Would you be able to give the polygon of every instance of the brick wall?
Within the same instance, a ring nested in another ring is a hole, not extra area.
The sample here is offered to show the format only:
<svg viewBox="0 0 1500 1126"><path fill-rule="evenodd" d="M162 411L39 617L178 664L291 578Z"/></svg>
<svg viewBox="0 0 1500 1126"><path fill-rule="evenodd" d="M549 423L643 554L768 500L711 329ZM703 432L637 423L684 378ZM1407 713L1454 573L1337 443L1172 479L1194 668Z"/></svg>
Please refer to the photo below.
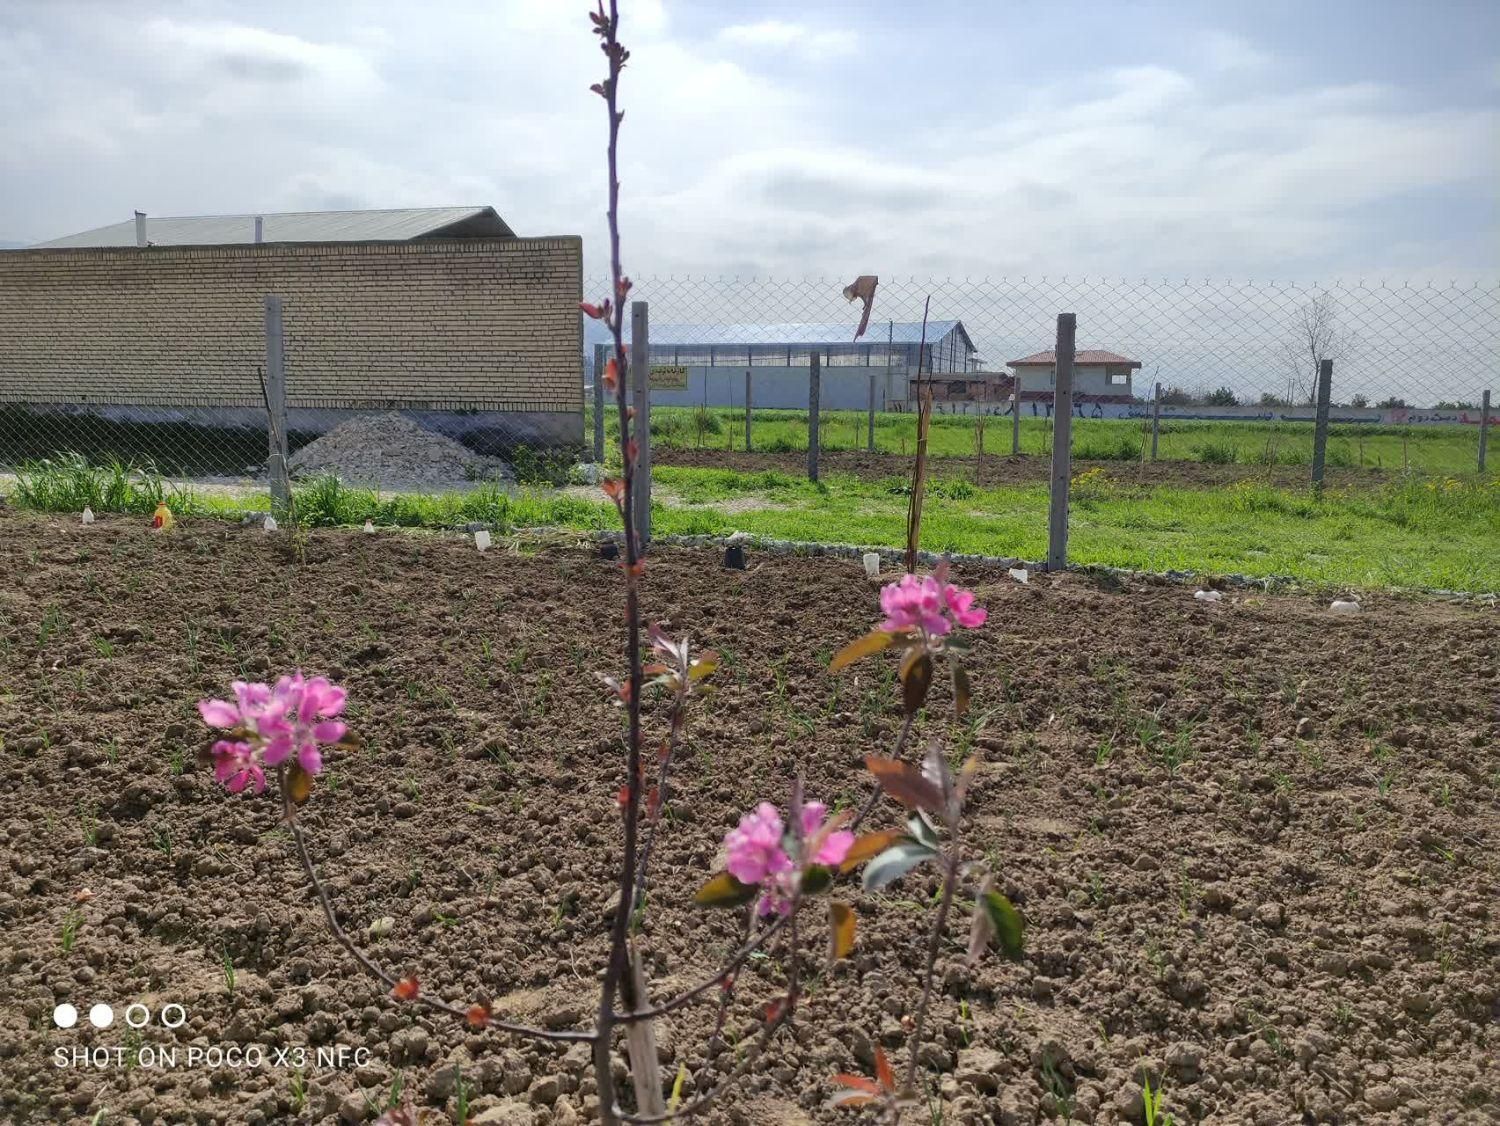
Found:
<svg viewBox="0 0 1500 1126"><path fill-rule="evenodd" d="M263 401L256 369L264 363L263 297L273 291L284 298L289 405L295 408L394 408L448 411L564 412L581 410L581 239L561 237L533 239L12 251L0 253L0 402L181 407L259 407Z"/></svg>

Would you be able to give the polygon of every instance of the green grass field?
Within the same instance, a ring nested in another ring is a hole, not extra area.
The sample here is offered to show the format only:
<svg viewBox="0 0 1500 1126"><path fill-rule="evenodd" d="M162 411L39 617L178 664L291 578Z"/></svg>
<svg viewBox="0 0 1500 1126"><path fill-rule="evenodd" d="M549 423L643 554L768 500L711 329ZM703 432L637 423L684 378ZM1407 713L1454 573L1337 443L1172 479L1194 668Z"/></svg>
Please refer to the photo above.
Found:
<svg viewBox="0 0 1500 1126"><path fill-rule="evenodd" d="M1500 593L1500 479L1405 476L1372 489L1330 490L1321 498L1248 480L1214 489L1138 486L1095 468L1079 474L1074 483L1070 531L1070 561L1158 572L1234 573L1360 588L1449 589ZM838 473L819 485L786 473L657 467L652 521L657 534L724 534L739 530L779 539L899 548L904 542L908 481L897 476L874 481ZM551 527L587 531L618 527L613 505L574 492L483 486L465 493L383 496L321 478L296 486L297 511L308 526L357 526L369 518L384 527L452 527L478 520L508 530ZM979 488L963 477L945 475L938 462L927 495L921 544L925 549L1040 559L1046 554L1047 491L1044 485ZM33 467L21 473L11 494L18 507L72 513L88 504L97 511L146 515L163 497L180 516L230 517L271 506L267 493L227 495L174 487L149 474L131 474L120 466L97 470L75 460Z"/></svg>
<svg viewBox="0 0 1500 1126"><path fill-rule="evenodd" d="M1473 473L1477 467L1478 428L1457 426L1409 427L1347 425L1331 427L1326 463L1332 468L1375 468L1447 474ZM1248 465L1311 465L1313 432L1311 424L1238 422L1163 422L1158 446L1160 459ZM744 412L740 410L655 407L652 412L652 441L660 448L744 449ZM978 447L978 423L984 422L984 448L988 454L1009 454L1013 429L1009 418L942 414L933 416L928 448L933 457L974 455ZM1150 424L1135 421L1075 419L1073 425L1074 457L1087 460L1141 460L1143 445L1149 453ZM756 410L751 423L755 451L796 452L808 449L807 412ZM822 447L827 450L864 450L866 445L865 412L826 411L821 414ZM914 453L916 420L911 414L880 413L876 415L875 442L877 452L904 454ZM1050 454L1051 421L1022 415L1021 451L1030 454ZM612 446L616 430L613 413L606 412L606 435ZM585 437L593 435L591 415L585 419Z"/></svg>

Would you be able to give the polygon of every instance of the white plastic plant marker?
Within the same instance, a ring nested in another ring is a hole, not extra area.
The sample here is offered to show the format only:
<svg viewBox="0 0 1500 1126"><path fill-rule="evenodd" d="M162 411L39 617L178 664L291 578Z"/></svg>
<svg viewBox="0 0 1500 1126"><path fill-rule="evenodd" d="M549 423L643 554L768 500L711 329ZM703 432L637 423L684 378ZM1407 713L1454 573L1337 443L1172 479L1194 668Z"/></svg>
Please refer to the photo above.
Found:
<svg viewBox="0 0 1500 1126"><path fill-rule="evenodd" d="M1029 584L1029 571L1025 568L1012 568L1008 570L1008 575L1014 580L1022 584Z"/></svg>
<svg viewBox="0 0 1500 1126"><path fill-rule="evenodd" d="M279 526L273 515L267 515L264 520L263 524L263 528L266 533L273 533L277 531Z"/></svg>
<svg viewBox="0 0 1500 1126"><path fill-rule="evenodd" d="M95 516L90 506L86 506L82 511L81 518L81 524L88 525L95 523Z"/></svg>
<svg viewBox="0 0 1500 1126"><path fill-rule="evenodd" d="M363 529L364 533L368 534L372 534L375 532L375 528L371 519L367 518L364 524Z"/></svg>
<svg viewBox="0 0 1500 1126"><path fill-rule="evenodd" d="M491 544L491 538L489 532L483 529L474 531L474 543L480 552L487 551Z"/></svg>
<svg viewBox="0 0 1500 1126"><path fill-rule="evenodd" d="M1195 600L1207 602L1219 602L1222 598L1222 593L1216 590L1199 590L1194 593Z"/></svg>
<svg viewBox="0 0 1500 1126"><path fill-rule="evenodd" d="M1334 600L1331 604L1330 608L1332 612L1343 614L1354 614L1361 612L1361 606L1358 601L1348 600Z"/></svg>
<svg viewBox="0 0 1500 1126"><path fill-rule="evenodd" d="M868 577L872 579L879 577L880 567L880 555L876 552L867 552L862 554L862 560L865 572Z"/></svg>

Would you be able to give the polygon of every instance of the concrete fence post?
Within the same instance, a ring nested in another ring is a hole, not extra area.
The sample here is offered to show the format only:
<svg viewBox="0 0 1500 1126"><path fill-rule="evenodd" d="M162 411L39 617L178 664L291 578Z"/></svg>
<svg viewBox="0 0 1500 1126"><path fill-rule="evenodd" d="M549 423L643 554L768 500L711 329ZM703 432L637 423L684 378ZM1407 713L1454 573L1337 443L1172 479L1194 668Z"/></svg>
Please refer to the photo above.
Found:
<svg viewBox="0 0 1500 1126"><path fill-rule="evenodd" d="M632 484L635 522L642 552L649 544L651 533L651 467L649 361L649 329L648 302L635 300L632 304L631 371L635 411L632 430L638 444L636 466Z"/></svg>
<svg viewBox="0 0 1500 1126"><path fill-rule="evenodd" d="M1156 382L1154 389L1151 437L1151 461L1158 461L1161 400L1162 390L1160 382Z"/></svg>
<svg viewBox="0 0 1500 1126"><path fill-rule="evenodd" d="M1071 433L1076 325L1076 315L1072 313L1058 314L1056 335L1055 364L1056 375L1054 396L1051 489L1049 513L1049 543L1047 570L1060 570L1066 568L1071 466Z"/></svg>
<svg viewBox="0 0 1500 1126"><path fill-rule="evenodd" d="M813 350L810 356L809 397L809 430L807 471L809 480L816 482L819 478L820 432L820 404L821 358L817 351Z"/></svg>
<svg viewBox="0 0 1500 1126"><path fill-rule="evenodd" d="M1491 416L1491 390L1485 389L1482 394L1480 432L1478 452L1478 471L1483 474L1486 470L1488 433Z"/></svg>
<svg viewBox="0 0 1500 1126"><path fill-rule="evenodd" d="M1012 402L1013 413L1012 426L1012 456L1019 456L1021 449L1020 433L1021 429L1021 403L1022 379L1019 369L1014 378Z"/></svg>
<svg viewBox="0 0 1500 1126"><path fill-rule="evenodd" d="M744 399L745 421L744 433L745 449L747 453L752 451L753 382L751 370L747 369L745 373L745 390Z"/></svg>
<svg viewBox="0 0 1500 1126"><path fill-rule="evenodd" d="M876 378L873 370L868 377L867 433L866 438L866 446L867 452L873 453L875 449L874 431L876 406Z"/></svg>
<svg viewBox="0 0 1500 1126"><path fill-rule="evenodd" d="M264 299L264 328L266 356L264 390L268 415L268 435L269 441L268 474L273 510L285 514L291 499L288 459L289 455L287 431L286 381L282 301L279 295L267 294Z"/></svg>
<svg viewBox="0 0 1500 1126"><path fill-rule="evenodd" d="M608 345L597 344L594 351L593 382L593 462L603 465L605 458L605 408L604 385L602 379L607 361Z"/></svg>
<svg viewBox="0 0 1500 1126"><path fill-rule="evenodd" d="M1331 384L1333 363L1331 359L1320 360L1318 376L1315 431L1312 464L1312 483L1315 490L1321 491L1324 482L1325 464L1331 397Z"/></svg>

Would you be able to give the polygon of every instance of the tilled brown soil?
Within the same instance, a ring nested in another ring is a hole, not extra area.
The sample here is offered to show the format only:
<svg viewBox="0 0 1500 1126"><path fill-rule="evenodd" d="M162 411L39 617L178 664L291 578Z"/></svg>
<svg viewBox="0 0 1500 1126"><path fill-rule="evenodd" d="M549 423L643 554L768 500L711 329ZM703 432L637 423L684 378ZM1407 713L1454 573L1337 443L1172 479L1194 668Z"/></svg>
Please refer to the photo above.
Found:
<svg viewBox="0 0 1500 1126"><path fill-rule="evenodd" d="M0 767L8 800L0 837L0 1120L122 1123L356 1121L399 1088L452 1119L462 1083L475 1122L575 1123L595 1108L585 1052L474 1033L390 999L329 940L269 797L228 796L193 759L204 738L195 700L296 665L346 683L364 751L334 756L303 816L343 920L362 939L376 919L394 920L373 953L456 1003L488 992L501 1012L559 1027L589 1021L604 944L621 772L620 718L592 673L618 670L619 574L587 552L477 554L468 542L422 536L316 534L300 567L260 531L200 523L164 536L119 519L93 525L0 512ZM1180 1122L1490 1123L1500 1114L1497 839L1500 835L1500 635L1494 609L1373 597L1359 616L1331 616L1322 600L1233 594L1207 605L1180 586L1136 582L1106 589L1077 576L1038 576L1026 587L993 572L968 572L992 619L974 638L975 723L959 737L985 755L966 833L973 856L988 855L1029 924L1025 959L963 968L967 913L946 934L925 1071L942 1122L1140 1122L1143 1074ZM779 558L724 572L713 555L661 550L646 575L650 614L724 654L719 694L699 705L660 850L645 929L657 998L704 976L736 941L735 920L685 905L737 815L803 772L809 795L851 804L867 794L860 756L889 745L896 725L889 660L830 678L828 654L875 621L876 587L851 563ZM856 955L813 979L796 1026L707 1120L742 1123L854 1121L825 1105L835 1071L868 1072L876 1041L903 1064L937 878L924 872L860 900ZM665 1020L659 1047L667 1076L687 1064L692 1092L734 1066L737 1047L705 1053L712 1001ZM727 1029L735 1043L751 1035L784 977L775 951L743 973ZM55 1028L54 1006L113 1005L113 1026ZM139 1032L124 1023L135 1001L151 1013ZM170 1003L183 1006L182 1028L160 1025ZM824 927L808 923L819 966Z"/></svg>
<svg viewBox="0 0 1500 1126"><path fill-rule="evenodd" d="M1307 487L1311 481L1309 466L1223 465L1184 461L1104 461L1077 459L1072 463L1075 474L1099 467L1122 481L1193 488L1208 488L1244 480L1259 480L1283 487ZM655 447L652 454L655 465L726 469L748 473L775 470L799 476L807 472L806 452L747 452L739 450ZM982 485L1042 484L1050 479L1051 458L1033 455L1010 456L986 455L981 461L972 456L932 457L929 472L941 476L961 476ZM868 480L911 475L911 455L825 450L820 459L821 473L847 473ZM1330 486L1344 488L1373 488L1392 480L1397 474L1378 468L1328 468L1324 479Z"/></svg>

